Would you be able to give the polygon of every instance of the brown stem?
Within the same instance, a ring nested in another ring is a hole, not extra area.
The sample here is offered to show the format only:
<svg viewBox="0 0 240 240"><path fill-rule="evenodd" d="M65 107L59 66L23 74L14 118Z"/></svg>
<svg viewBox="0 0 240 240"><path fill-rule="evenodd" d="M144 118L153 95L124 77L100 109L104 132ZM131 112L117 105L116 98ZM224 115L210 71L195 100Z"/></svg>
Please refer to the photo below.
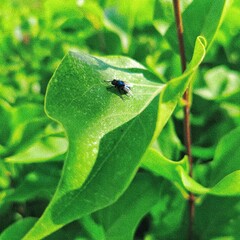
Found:
<svg viewBox="0 0 240 240"><path fill-rule="evenodd" d="M193 161L191 151L191 138L190 117L190 111L189 94L189 90L188 88L184 94L183 98L185 102L184 113L184 128L185 146L186 148L189 161L190 169L189 174L192 178ZM186 71L186 61L184 45L183 36L183 27L181 13L180 8L180 4L179 0L173 0L175 19L177 27L177 32L179 45L179 49L181 61L182 72ZM189 221L188 238L189 240L193 239L193 232L194 210L194 195L190 192L189 199Z"/></svg>

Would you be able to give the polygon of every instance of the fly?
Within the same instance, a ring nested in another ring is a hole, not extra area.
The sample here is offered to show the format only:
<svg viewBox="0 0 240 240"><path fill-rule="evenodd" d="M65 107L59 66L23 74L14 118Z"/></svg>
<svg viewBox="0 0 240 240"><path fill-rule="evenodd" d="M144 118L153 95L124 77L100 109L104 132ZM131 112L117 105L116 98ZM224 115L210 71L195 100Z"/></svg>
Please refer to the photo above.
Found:
<svg viewBox="0 0 240 240"><path fill-rule="evenodd" d="M115 79L112 80L107 82L111 82L112 85L117 89L118 89L119 93L121 94L132 95L131 89L132 85L121 80Z"/></svg>

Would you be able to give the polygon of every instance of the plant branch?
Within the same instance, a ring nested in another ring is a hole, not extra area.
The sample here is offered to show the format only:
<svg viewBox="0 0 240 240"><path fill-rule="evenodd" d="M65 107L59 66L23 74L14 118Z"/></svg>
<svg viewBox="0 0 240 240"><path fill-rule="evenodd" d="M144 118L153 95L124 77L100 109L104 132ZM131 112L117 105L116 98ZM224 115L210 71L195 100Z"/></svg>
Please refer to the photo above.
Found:
<svg viewBox="0 0 240 240"><path fill-rule="evenodd" d="M189 161L190 169L189 174L192 178L193 161L191 151L191 137L190 116L190 107L189 94L189 90L188 88L184 94L183 98L185 102L184 113L184 129L185 145ZM186 61L184 45L183 34L183 27L181 14L180 7L180 1L178 0L173 0L174 11L176 24L177 26L177 32L179 45L179 49L181 62L182 71L183 73L186 69ZM188 238L189 240L193 239L193 230L194 212L195 208L194 207L194 195L190 192L189 199L189 223Z"/></svg>

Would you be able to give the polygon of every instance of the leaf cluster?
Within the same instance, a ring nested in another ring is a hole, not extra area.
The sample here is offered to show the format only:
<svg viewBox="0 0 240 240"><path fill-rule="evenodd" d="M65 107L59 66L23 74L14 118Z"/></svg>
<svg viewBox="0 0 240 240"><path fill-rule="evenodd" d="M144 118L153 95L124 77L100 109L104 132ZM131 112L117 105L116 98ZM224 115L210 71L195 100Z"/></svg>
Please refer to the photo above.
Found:
<svg viewBox="0 0 240 240"><path fill-rule="evenodd" d="M25 2L20 0L12 1L3 0L0 16L1 27L0 52L0 213L0 239L110 239L180 239L186 239L188 222L188 198L191 191L195 196L194 236L198 239L239 239L240 179L239 151L240 133L240 85L238 67L240 63L239 46L239 21L240 3L222 0L182 1L185 48L188 66L184 73L180 73L177 36L171 0L132 0L66 1L58 2L51 0ZM184 102L180 99L189 85L191 92L192 151L194 160L193 178L189 176L189 164L185 152L182 126ZM132 96L121 94L111 84L111 79L120 79L132 85Z"/></svg>

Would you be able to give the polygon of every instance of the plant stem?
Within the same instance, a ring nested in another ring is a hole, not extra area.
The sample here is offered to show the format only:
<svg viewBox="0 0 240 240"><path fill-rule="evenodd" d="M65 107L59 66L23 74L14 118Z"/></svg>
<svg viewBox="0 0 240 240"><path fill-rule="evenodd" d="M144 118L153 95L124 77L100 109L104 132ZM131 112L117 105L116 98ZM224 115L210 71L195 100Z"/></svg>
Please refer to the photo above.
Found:
<svg viewBox="0 0 240 240"><path fill-rule="evenodd" d="M189 90L188 88L184 94L183 98L185 102L184 113L184 129L185 145L187 152L190 167L189 174L192 178L193 161L191 151L191 137L190 116L190 107L189 94ZM177 32L179 45L179 49L181 62L182 71L183 73L186 69L186 61L184 45L183 34L183 27L181 14L180 7L180 1L178 0L173 0L174 11L176 24L177 26ZM194 212L195 208L194 207L194 195L190 192L189 199L189 219L188 238L189 240L193 239L193 230Z"/></svg>

